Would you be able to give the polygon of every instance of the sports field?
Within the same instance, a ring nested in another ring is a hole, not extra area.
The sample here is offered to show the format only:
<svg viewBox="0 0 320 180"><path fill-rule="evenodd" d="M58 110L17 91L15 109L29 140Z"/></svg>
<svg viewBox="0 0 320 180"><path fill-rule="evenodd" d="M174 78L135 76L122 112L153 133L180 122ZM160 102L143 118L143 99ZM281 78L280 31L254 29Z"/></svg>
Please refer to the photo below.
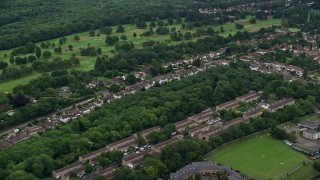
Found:
<svg viewBox="0 0 320 180"><path fill-rule="evenodd" d="M308 158L304 155L292 149L284 143L282 141L276 140L265 134L261 135L229 144L218 150L213 152L206 157L206 159L214 160L223 164L231 166L235 170L239 170L243 174L259 179L277 179L282 176L291 171L300 165L305 161L308 161Z"/></svg>

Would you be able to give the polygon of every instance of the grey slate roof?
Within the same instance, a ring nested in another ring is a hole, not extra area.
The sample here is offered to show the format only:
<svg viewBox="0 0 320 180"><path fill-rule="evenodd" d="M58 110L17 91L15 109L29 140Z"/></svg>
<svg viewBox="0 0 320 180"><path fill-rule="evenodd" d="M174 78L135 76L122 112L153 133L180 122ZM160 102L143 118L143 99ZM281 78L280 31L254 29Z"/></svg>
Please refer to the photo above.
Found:
<svg viewBox="0 0 320 180"><path fill-rule="evenodd" d="M239 174L234 171L232 171L230 167L226 166L220 166L214 161L205 161L203 162L195 162L188 165L184 167L175 173L171 173L170 176L170 180L180 180L191 175L197 173L195 172L210 170L225 170L228 175L228 179L235 180L237 180L242 179L240 174Z"/></svg>

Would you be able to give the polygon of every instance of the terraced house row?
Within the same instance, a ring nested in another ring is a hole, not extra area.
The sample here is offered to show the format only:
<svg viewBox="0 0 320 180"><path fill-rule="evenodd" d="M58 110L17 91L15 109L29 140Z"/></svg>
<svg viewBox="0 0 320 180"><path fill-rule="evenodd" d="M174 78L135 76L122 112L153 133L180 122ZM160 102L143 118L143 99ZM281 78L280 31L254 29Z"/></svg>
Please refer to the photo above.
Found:
<svg viewBox="0 0 320 180"><path fill-rule="evenodd" d="M139 152L129 154L123 157L121 164L123 167L136 168L140 167L146 155L156 157L159 155L166 145L177 141L183 138L183 134L186 130L190 136L208 141L209 139L222 133L231 126L236 124L249 122L248 121L252 118L260 116L265 111L274 112L284 107L285 106L294 104L294 99L282 99L270 105L257 106L244 112L242 117L240 117L227 121L222 122L220 117L214 117L215 112L210 108L207 109L198 114L191 116L184 120L175 123L176 130L177 134L170 139L148 147ZM119 141L109 144L105 147L79 157L79 160L75 163L57 170L53 172L53 177L57 179L68 179L71 172L75 172L79 176L84 175L84 163L88 162L92 165L97 164L97 157L104 152L117 151L127 152L131 148L137 148L138 144L138 138L142 136L148 143L148 135L153 132L161 131L161 126L156 126L140 132ZM104 168L100 168L86 176L92 177L92 174L98 175L102 175L110 179L112 179L113 172L117 166L113 164ZM262 92L254 92L252 91L245 95L239 97L234 101L241 102L250 102L259 99ZM218 106L225 107L224 103Z"/></svg>

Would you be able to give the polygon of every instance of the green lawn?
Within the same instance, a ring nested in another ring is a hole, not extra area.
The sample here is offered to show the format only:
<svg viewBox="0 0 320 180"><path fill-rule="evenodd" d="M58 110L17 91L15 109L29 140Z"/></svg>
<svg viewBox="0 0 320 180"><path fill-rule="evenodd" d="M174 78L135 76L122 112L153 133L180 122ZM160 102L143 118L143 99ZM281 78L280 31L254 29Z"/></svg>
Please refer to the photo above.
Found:
<svg viewBox="0 0 320 180"><path fill-rule="evenodd" d="M74 54L80 58L80 66L74 69L88 71L93 69L95 62L97 57L80 56L80 48L86 48L90 43L90 46L99 47L102 49L102 54L110 57L114 55L110 51L114 50L114 46L107 46L105 43L106 35L101 34L101 36L89 37L89 32L83 32L64 36L67 38L67 42L61 46L63 52L59 54L54 53L54 48L50 47L47 49L42 49L42 52L48 50L52 52L53 56L50 60L51 60L55 57L60 57L64 59L68 59ZM155 35L147 37L142 37L139 35L146 31L150 28L142 29L137 29L135 25L131 24L124 25L125 33L115 33L116 27L111 27L113 28L113 32L111 36L120 36L124 34L128 37L127 42L133 42L136 48L141 48L143 42L152 40L158 42L172 44L178 44L184 42L195 41L199 38L194 38L190 40L176 41L170 41L170 35ZM244 27L241 31L250 31L248 32L258 31L260 28L275 25L281 25L281 19L275 19L269 18L268 20L258 21L254 24L250 24L248 19L239 20L232 23L227 23L222 25L225 31L226 32L219 34L226 37L230 34L234 34L240 30L235 29L235 23L239 23L244 25ZM0 90L11 90L14 86L10 84L16 85L25 83L29 80L36 76L29 76L24 78L20 78L19 80L15 80L4 88L4 84L0 88ZM189 32L193 33L196 32L196 28L192 29L181 29L181 24L176 24L166 26L170 29L175 28L183 33ZM9 63L9 55L13 49L9 50L0 51L0 61L5 61ZM210 26L202 27L206 30L208 27L212 27L216 31L220 31L220 25L218 26ZM51 43L55 43L56 47L59 45L59 38L49 40ZM80 41L74 41L74 35L78 35L80 37ZM68 51L68 45L73 45L73 51ZM9 67L14 67L19 68L19 65L11 65L10 63ZM134 31L139 36L133 37ZM41 42L35 44L40 46ZM125 42L121 41L120 44ZM43 61L43 58L39 59ZM31 65L29 62L27 65ZM2 72L0 69L0 75ZM154 27L154 32L156 29ZM95 31L98 33L98 30Z"/></svg>
<svg viewBox="0 0 320 180"><path fill-rule="evenodd" d="M234 142L208 155L207 159L214 160L223 164L231 166L234 170L238 170L242 173L255 178L262 179L277 179L282 176L291 171L308 159L306 156L292 149L281 141L273 139L268 135L263 134L249 139Z"/></svg>
<svg viewBox="0 0 320 180"><path fill-rule="evenodd" d="M42 74L36 73L33 74L28 76L27 76L17 79L5 82L1 82L0 85L0 92L11 92L12 90L15 86L29 83L29 81L36 78L40 76Z"/></svg>
<svg viewBox="0 0 320 180"><path fill-rule="evenodd" d="M302 30L298 28L297 28L289 28L289 31L292 32L298 32Z"/></svg>
<svg viewBox="0 0 320 180"><path fill-rule="evenodd" d="M285 178L285 180L308 180L314 177L318 174L316 170L314 169L312 164L310 163L307 164Z"/></svg>

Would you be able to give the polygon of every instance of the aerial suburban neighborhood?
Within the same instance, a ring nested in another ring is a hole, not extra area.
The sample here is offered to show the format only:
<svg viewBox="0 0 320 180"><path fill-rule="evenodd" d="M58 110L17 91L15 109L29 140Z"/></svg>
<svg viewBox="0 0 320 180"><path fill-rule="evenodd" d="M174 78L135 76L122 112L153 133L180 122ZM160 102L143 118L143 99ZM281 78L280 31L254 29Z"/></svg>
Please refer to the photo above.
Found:
<svg viewBox="0 0 320 180"><path fill-rule="evenodd" d="M47 0L13 0L0 2L0 180L26 180L50 179L73 180L79 179L98 180L106 179L123 180L149 180L158 179L181 180L194 179L199 180L228 179L232 180L259 179L311 180L320 179L320 2L313 0L211 0L166 0L158 1L136 0L127 1L107 0L79 1L65 0L54 2Z"/></svg>

